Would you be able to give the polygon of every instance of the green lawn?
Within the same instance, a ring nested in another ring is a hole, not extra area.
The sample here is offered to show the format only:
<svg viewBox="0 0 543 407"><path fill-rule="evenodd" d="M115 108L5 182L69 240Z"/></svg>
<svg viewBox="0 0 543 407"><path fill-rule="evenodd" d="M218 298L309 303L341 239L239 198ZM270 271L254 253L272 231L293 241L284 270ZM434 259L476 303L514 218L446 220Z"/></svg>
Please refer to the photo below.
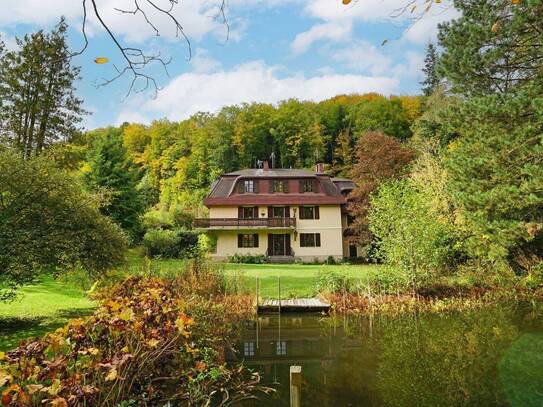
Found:
<svg viewBox="0 0 543 407"><path fill-rule="evenodd" d="M70 284L57 280L50 276L44 276L34 284L26 286L20 290L19 296L12 303L0 303L0 351L15 347L22 338L40 336L65 324L68 319L91 313L94 305L92 301L88 299L83 291Z"/></svg>
<svg viewBox="0 0 543 407"><path fill-rule="evenodd" d="M254 293L256 285L256 276L259 280L259 297L264 298L278 298L279 276L281 283L281 298L294 297L310 297L316 294L314 287L316 278L319 272L326 270L332 270L337 271L345 275L350 279L354 281L365 282L370 274L379 270L383 266L375 265L314 265L292 264L260 264L256 265L246 264L226 264L225 268L229 276L235 279L239 278L244 287Z"/></svg>

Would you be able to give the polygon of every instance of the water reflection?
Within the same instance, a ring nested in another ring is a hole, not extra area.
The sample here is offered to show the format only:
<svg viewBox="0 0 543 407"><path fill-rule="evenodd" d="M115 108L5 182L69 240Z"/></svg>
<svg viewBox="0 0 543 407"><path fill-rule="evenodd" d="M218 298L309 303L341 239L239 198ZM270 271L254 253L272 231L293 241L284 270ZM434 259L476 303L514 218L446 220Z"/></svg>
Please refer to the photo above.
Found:
<svg viewBox="0 0 543 407"><path fill-rule="evenodd" d="M289 406L289 366L302 365L302 406L483 406L543 406L543 325L540 311L514 305L467 312L426 315L405 315L401 317L341 318L301 315L266 315L246 323L235 353L228 354L231 361L244 360L245 364L260 372L266 385L273 385L277 390L277 394L248 404L263 406Z"/></svg>

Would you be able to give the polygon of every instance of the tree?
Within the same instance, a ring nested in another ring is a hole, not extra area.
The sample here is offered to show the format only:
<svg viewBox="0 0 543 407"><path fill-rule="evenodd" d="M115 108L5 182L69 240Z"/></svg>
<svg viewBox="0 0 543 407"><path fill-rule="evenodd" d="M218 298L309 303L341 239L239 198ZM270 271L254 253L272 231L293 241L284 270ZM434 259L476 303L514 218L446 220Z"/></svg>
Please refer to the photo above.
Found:
<svg viewBox="0 0 543 407"><path fill-rule="evenodd" d="M436 70L436 66L438 58L436 49L434 45L430 42L427 47L426 51L425 64L423 71L425 75L425 78L423 82L421 82L422 87L422 91L425 96L431 95L435 90L439 84L440 81Z"/></svg>
<svg viewBox="0 0 543 407"><path fill-rule="evenodd" d="M97 130L87 135L93 141L87 155L86 169L84 167L84 179L92 191L103 193L108 201L101 208L102 213L109 217L126 231L132 239L138 239L141 231L140 218L143 208L141 200L136 189L138 180L137 174L123 145L123 137L120 129L106 128L108 129Z"/></svg>
<svg viewBox="0 0 543 407"><path fill-rule="evenodd" d="M356 159L351 171L350 176L357 186L350 195L351 202L348 207L349 213L353 220L349 227L352 241L360 245L370 243L372 235L368 228L369 224L367 218L372 193L376 190L380 183L384 181L401 177L405 172L405 167L414 159L414 152L393 138L378 132L370 132L365 134L358 140L355 151Z"/></svg>
<svg viewBox="0 0 543 407"><path fill-rule="evenodd" d="M543 80L543 39L541 19L543 12L543 4L539 1L519 1L499 0L495 1L465 0L455 2L455 6L461 13L461 17L440 25L438 39L443 50L438 63L438 72L451 84L453 92L465 95L485 95L495 93L509 93L529 87L534 87L541 91Z"/></svg>
<svg viewBox="0 0 543 407"><path fill-rule="evenodd" d="M120 229L107 218L101 215L99 210L100 202L97 197L84 191L79 181L58 169L45 157L31 158L25 161L13 152L6 150L0 152L0 248L0 301L13 297L18 287L31 281L40 273L46 271L63 272L70 268L81 267L92 273L102 272L123 262L126 245L126 238Z"/></svg>
<svg viewBox="0 0 543 407"><path fill-rule="evenodd" d="M66 40L67 24L62 19L49 35L41 31L16 40L20 49L6 52L0 63L0 123L9 144L19 151L26 158L39 153L47 146L60 139L68 140L78 131L77 126L85 112L82 107L82 100L76 97L74 83L78 78L80 68L71 65Z"/></svg>

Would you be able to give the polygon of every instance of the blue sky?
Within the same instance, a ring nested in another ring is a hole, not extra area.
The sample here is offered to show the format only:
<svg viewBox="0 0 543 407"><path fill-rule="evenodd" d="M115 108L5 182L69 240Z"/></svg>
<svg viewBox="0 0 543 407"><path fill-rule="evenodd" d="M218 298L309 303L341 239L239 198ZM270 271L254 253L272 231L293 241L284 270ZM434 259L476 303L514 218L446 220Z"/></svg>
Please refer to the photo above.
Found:
<svg viewBox="0 0 543 407"><path fill-rule="evenodd" d="M101 14L123 44L140 47L150 54L158 52L173 59L168 68L169 76L158 66L148 68L148 73L157 79L162 89L157 96L151 91L125 96L129 86L129 76L104 87L95 86L105 78L111 78L115 73L113 64L122 65L122 57L92 15L88 27L90 45L86 52L73 61L82 67L82 78L77 85L79 94L85 101L85 106L92 114L85 119L85 127L91 128L130 121L147 123L165 117L178 121L200 111L215 112L225 105L253 101L274 103L291 97L317 101L342 93L361 93L373 91L385 94L413 94L419 92L425 45L435 39L438 22L454 17L455 13L446 2L435 4L425 17L413 25L411 18L424 8L425 0L420 0L414 13L407 12L398 17L391 17L404 0L358 0L345 7L340 0L228 0L226 12L231 31L227 40L225 25L216 19L218 0L182 0L173 10L191 41L192 57L189 61L187 44L174 36L173 26L159 15L148 14L163 35L156 37L141 15L132 16L119 13L114 8L131 8L134 0L97 0ZM63 14L70 24L69 41L74 50L82 44L81 27L82 5L80 0L20 0L3 5L0 11L0 34L9 47L14 47L14 37L41 28L50 29ZM93 59L104 56L110 59L109 64L97 65ZM162 6L169 4L169 0L155 0ZM380 46L384 39L390 40L385 46Z"/></svg>

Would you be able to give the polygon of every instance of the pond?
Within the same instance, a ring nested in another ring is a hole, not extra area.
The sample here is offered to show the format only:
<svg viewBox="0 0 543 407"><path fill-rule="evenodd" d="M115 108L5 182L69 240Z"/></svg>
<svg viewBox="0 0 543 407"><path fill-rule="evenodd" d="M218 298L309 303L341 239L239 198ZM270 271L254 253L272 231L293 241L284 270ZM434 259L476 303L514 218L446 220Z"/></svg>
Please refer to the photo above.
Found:
<svg viewBox="0 0 543 407"><path fill-rule="evenodd" d="M257 320L247 321L235 352L228 352L228 359L233 362L243 360L246 365L262 374L262 383L275 388L278 392L246 405L271 406L289 406L289 369L292 364L302 366L301 406L543 406L543 307L514 304L461 312L423 314L415 315L335 318L318 315L260 315Z"/></svg>

